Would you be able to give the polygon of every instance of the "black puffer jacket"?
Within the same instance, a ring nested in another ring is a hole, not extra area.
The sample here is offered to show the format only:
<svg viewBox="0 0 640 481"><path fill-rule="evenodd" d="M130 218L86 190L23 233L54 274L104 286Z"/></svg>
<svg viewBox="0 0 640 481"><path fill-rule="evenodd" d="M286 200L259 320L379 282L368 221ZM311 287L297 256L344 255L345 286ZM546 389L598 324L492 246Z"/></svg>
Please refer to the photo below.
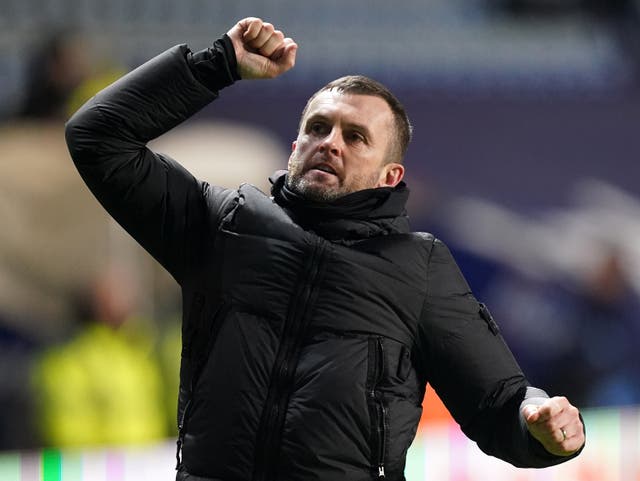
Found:
<svg viewBox="0 0 640 481"><path fill-rule="evenodd" d="M446 247L430 235L410 234L404 206L409 191L403 186L357 192L330 204L312 204L285 189L283 174L275 177L271 198L248 184L231 191L199 182L172 159L146 149L147 142L175 126L215 98L212 88L232 83L228 43L218 42L207 59L193 57L185 46L177 46L146 63L94 97L67 124L67 138L72 157L88 186L113 217L172 273L182 287L184 306L182 367L179 418L183 423L183 456L178 479L253 480L364 480L385 476L393 481L403 479L405 456L416 432L426 382L431 382L465 432L486 452L521 466L544 466L564 461L549 454L528 435L519 415L519 406L527 392L527 383L486 309L476 301Z"/></svg>

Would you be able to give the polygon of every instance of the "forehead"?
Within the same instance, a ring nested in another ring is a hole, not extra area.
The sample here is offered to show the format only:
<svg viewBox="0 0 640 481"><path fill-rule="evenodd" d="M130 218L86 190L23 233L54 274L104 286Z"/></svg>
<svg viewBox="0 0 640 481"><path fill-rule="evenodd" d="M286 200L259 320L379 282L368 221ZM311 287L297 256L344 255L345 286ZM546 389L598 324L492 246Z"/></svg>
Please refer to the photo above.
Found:
<svg viewBox="0 0 640 481"><path fill-rule="evenodd" d="M377 96L345 93L334 90L321 91L310 103L303 121L314 116L321 116L346 122L365 126L370 129L382 128L386 130L391 127L393 120L393 115L389 106L385 100Z"/></svg>

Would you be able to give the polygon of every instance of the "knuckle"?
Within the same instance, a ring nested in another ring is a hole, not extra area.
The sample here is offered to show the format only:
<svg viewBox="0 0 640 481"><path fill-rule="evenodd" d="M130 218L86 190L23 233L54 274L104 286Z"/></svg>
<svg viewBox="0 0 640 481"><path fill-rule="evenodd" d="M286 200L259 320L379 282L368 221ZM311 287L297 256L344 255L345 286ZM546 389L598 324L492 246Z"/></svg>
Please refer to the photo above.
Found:
<svg viewBox="0 0 640 481"><path fill-rule="evenodd" d="M263 25L263 21L261 19L257 18L252 22L251 26L254 29L258 32L259 32Z"/></svg>

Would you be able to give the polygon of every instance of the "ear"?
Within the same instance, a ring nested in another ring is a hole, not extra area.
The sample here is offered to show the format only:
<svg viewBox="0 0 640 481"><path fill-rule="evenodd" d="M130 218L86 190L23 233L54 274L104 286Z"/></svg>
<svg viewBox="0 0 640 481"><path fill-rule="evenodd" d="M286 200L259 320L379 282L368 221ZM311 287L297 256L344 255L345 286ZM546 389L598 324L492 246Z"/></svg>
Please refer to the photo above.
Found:
<svg viewBox="0 0 640 481"><path fill-rule="evenodd" d="M287 170L290 170L291 167L291 163L294 156L294 153L297 147L297 141L293 141L291 145L291 151L290 155L288 159L287 168Z"/></svg>
<svg viewBox="0 0 640 481"><path fill-rule="evenodd" d="M376 187L395 187L402 180L404 176L405 170L403 165L398 163L388 163L383 168Z"/></svg>

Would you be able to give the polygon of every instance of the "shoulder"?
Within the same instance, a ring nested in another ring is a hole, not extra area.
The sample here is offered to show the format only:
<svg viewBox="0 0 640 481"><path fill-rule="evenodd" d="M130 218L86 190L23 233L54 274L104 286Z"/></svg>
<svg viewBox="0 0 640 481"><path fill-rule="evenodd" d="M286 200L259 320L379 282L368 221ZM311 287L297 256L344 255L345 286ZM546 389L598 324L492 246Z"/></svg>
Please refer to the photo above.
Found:
<svg viewBox="0 0 640 481"><path fill-rule="evenodd" d="M445 242L438 238L434 234L427 232L412 232L411 235L416 241L421 243L427 254L429 262L436 259L443 260L453 260L451 253Z"/></svg>

